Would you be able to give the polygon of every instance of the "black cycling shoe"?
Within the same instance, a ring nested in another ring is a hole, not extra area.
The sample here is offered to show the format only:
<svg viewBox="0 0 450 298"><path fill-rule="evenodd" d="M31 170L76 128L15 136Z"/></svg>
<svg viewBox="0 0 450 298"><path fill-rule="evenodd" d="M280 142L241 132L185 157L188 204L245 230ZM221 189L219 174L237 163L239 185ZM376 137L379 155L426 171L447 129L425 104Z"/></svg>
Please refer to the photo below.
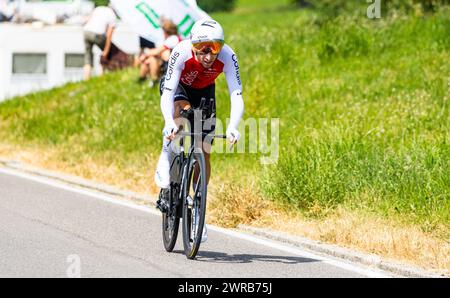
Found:
<svg viewBox="0 0 450 298"><path fill-rule="evenodd" d="M157 200L156 204L156 208L160 210L161 212L166 213L169 209L169 201L168 203L169 190L167 189L161 189L158 200Z"/></svg>

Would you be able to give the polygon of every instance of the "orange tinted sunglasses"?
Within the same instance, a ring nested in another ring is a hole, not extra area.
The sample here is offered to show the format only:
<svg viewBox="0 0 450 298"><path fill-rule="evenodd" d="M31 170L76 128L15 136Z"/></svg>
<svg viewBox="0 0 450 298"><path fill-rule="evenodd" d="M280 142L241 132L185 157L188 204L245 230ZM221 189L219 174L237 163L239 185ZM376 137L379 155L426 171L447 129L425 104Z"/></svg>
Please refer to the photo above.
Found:
<svg viewBox="0 0 450 298"><path fill-rule="evenodd" d="M214 55L215 55L219 54L222 48L223 48L224 42L220 41L207 41L209 42L205 42L193 43L192 45L195 52L200 52L206 54L210 53L210 52Z"/></svg>

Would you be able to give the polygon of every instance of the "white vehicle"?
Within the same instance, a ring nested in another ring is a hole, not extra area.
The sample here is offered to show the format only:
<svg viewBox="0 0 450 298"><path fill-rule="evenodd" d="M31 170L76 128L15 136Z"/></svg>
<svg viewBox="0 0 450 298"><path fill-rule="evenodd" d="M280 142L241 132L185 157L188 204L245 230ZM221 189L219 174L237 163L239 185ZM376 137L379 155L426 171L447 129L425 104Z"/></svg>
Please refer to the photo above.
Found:
<svg viewBox="0 0 450 298"><path fill-rule="evenodd" d="M0 101L31 92L55 87L70 81L80 81L83 77L84 53L83 29L82 25L85 18L94 8L93 2L82 0L55 0L49 1L27 0L15 0L16 9L14 22L6 22L0 23ZM128 26L120 23L113 36L113 42L122 50L129 54L139 53L138 35ZM94 67L94 74L98 73L100 68L98 61L101 52L99 48L94 47L95 62ZM62 18L66 20L62 23L53 24ZM27 23L16 22L24 19ZM29 20L34 20L34 22L28 23ZM75 19L79 21L69 21Z"/></svg>
<svg viewBox="0 0 450 298"><path fill-rule="evenodd" d="M70 81L78 81L83 79L84 51L83 28L79 26L60 25L37 27L31 24L0 23L0 101L10 98L17 95L21 95L31 92L55 87ZM139 49L138 37L132 28L119 24L113 36L113 42L121 49L129 54L138 53ZM100 67L98 62L101 52L100 48L94 47L94 74L98 72Z"/></svg>
<svg viewBox="0 0 450 298"><path fill-rule="evenodd" d="M55 24L62 19L69 19L73 17L88 15L94 9L94 3L86 0L54 0L50 1L36 0L15 0L16 8L16 17L20 20L36 20L41 21L47 24Z"/></svg>

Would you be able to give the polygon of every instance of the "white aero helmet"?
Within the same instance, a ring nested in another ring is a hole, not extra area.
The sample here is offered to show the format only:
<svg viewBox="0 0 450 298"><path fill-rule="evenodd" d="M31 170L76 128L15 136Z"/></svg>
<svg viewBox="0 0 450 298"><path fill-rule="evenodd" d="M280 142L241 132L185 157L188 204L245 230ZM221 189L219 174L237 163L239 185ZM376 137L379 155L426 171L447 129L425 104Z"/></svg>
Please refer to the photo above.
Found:
<svg viewBox="0 0 450 298"><path fill-rule="evenodd" d="M201 19L196 22L193 27L191 31L191 35L190 39L193 44L196 43L211 41L219 41L224 42L224 32L222 27L217 21L210 19Z"/></svg>
<svg viewBox="0 0 450 298"><path fill-rule="evenodd" d="M191 31L190 40L195 51L203 51L208 47L213 54L218 54L222 48L224 44L224 32L222 27L217 21L210 19L201 19L195 23Z"/></svg>

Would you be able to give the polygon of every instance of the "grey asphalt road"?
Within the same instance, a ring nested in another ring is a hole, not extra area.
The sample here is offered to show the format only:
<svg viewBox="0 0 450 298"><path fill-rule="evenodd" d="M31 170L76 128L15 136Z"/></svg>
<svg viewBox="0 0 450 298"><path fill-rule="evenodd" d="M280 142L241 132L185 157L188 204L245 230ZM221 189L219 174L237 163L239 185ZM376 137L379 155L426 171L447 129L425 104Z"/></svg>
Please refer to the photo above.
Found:
<svg viewBox="0 0 450 298"><path fill-rule="evenodd" d="M197 260L187 260L182 251L182 241L181 228L177 245L173 253L168 253L163 249L161 233L161 219L156 212L147 212L106 201L68 189L62 189L54 186L0 171L0 277L69 277L73 276L90 277L179 277L183 278L204 277L210 278L245 277L261 278L266 277L367 277L371 271L359 270L357 266L326 262L321 257L316 258L295 249L275 243L272 247L249 240L251 236L236 237L213 228L209 230L209 240L201 246Z"/></svg>

